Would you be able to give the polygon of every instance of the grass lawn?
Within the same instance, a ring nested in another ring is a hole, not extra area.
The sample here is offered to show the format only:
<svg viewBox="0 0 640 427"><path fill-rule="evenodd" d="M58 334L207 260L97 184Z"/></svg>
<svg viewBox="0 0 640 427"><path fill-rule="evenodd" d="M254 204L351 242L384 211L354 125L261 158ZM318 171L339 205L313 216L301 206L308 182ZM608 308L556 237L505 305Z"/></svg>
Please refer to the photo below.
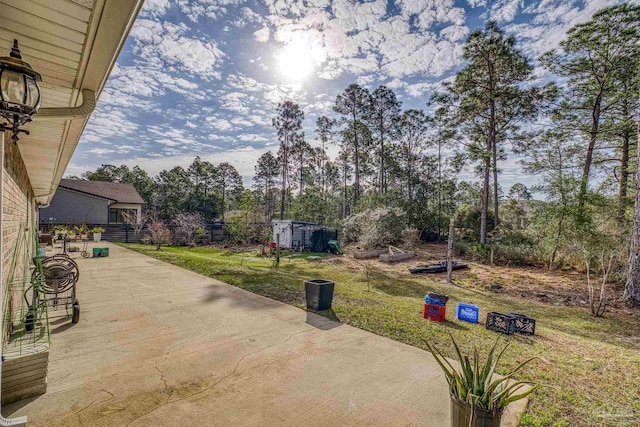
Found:
<svg viewBox="0 0 640 427"><path fill-rule="evenodd" d="M324 257L320 260L308 261L303 253L283 258L279 267L274 267L272 258L256 257L253 252L235 253L213 248L164 247L159 252L149 245L128 244L123 246L250 291L299 307L304 307L304 279L322 277L336 282L333 310L324 314L345 323L421 348L429 341L453 358L449 333L468 351L474 343L486 352L498 335L478 325L455 321L455 303L460 300L481 306L481 321L488 311L525 313L537 319L537 335L504 337L512 343L503 360L503 373L531 356L539 357L524 369L519 377L540 383L541 387L535 392L521 421L522 426L637 426L640 413L640 311L617 307L606 313L604 318L592 318L584 305L586 287L582 278L528 268L502 267L491 268L473 263L468 271L454 273L457 286L446 285L443 275L410 275L405 268L420 261L389 265L373 261L356 261L349 257ZM445 324L428 321L421 318L422 299L429 290L444 293L451 297ZM490 290L488 284L500 284L498 292ZM437 260L439 253L430 257Z"/></svg>

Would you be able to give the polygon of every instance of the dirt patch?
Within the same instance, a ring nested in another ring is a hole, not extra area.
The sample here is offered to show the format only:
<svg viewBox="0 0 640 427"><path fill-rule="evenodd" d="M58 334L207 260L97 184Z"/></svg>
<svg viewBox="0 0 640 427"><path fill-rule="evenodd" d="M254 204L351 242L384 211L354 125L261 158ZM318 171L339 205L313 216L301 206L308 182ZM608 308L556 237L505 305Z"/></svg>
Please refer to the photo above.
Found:
<svg viewBox="0 0 640 427"><path fill-rule="evenodd" d="M527 266L513 266L497 265L493 267L465 257L456 257L456 259L469 263L469 269L454 272L454 279L459 285L487 292L494 292L522 299L530 299L547 305L589 308L586 274L573 270L560 270L548 271L545 267ZM416 258L396 263L384 263L377 260L355 260L349 252L345 257L332 258L322 261L343 265L350 271L364 271L368 268L374 271L388 274L392 273L400 277L409 276L408 267L436 262L446 259L447 243L430 243L420 245L414 249ZM605 292L608 311L622 314L640 316L640 312L627 307L620 300L624 286L620 284L608 283ZM443 273L429 276L435 279L446 277ZM593 278L597 284L598 278Z"/></svg>

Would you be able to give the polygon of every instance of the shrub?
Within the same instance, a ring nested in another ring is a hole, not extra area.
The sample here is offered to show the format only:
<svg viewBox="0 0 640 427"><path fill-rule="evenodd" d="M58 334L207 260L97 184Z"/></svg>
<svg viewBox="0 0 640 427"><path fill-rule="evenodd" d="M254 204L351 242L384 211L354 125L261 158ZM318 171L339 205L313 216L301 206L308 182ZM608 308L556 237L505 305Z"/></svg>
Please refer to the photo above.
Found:
<svg viewBox="0 0 640 427"><path fill-rule="evenodd" d="M227 214L225 222L227 230L229 234L229 241L239 244L252 244L250 243L266 244L271 238L271 227L259 214L253 215L247 215L241 211L232 211Z"/></svg>
<svg viewBox="0 0 640 427"><path fill-rule="evenodd" d="M480 225L481 211L479 207L464 205L459 209L456 221L456 227L460 236L460 237L472 240L479 240L480 236ZM493 224L493 216L491 212L487 212L487 224Z"/></svg>
<svg viewBox="0 0 640 427"><path fill-rule="evenodd" d="M343 227L343 235L345 242L357 242L366 249L372 249L399 241L406 226L406 214L401 210L397 208L377 208L379 209L366 210L357 214L353 215L346 220Z"/></svg>
<svg viewBox="0 0 640 427"><path fill-rule="evenodd" d="M404 248L407 249L413 249L419 241L420 233L418 229L412 228L407 228L401 232L402 239Z"/></svg>
<svg viewBox="0 0 640 427"><path fill-rule="evenodd" d="M484 244L477 242L469 245L468 248L468 256L469 256L475 259L479 259L488 260L490 256L491 248L489 244Z"/></svg>
<svg viewBox="0 0 640 427"><path fill-rule="evenodd" d="M226 219L226 228L229 233L229 240L240 244L259 243L264 245L269 241L271 234L271 227L269 223L264 221L264 213L254 195L251 191L247 190L242 194L240 209L228 213Z"/></svg>
<svg viewBox="0 0 640 427"><path fill-rule="evenodd" d="M526 243L514 244L495 243L494 248L494 262L509 263L519 265L528 265L540 263L540 255L534 246ZM491 243L483 245L478 242L471 242L463 239L454 241L454 254L460 256L464 256L481 261L489 261L491 254Z"/></svg>
<svg viewBox="0 0 640 427"><path fill-rule="evenodd" d="M358 241L362 233L361 226L361 218L357 215L353 215L345 220L342 229L342 238L345 243L354 243Z"/></svg>
<svg viewBox="0 0 640 427"><path fill-rule="evenodd" d="M162 245L167 245L171 244L171 233L166 224L162 221L152 220L148 225L148 230L150 234L150 239L152 243L156 245L156 249L159 250Z"/></svg>

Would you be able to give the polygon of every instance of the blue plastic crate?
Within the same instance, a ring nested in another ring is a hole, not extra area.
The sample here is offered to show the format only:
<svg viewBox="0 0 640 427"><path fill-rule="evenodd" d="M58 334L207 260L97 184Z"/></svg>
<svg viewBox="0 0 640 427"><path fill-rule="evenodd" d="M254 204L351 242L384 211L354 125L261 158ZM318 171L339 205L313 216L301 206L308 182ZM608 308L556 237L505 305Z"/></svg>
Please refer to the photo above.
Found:
<svg viewBox="0 0 640 427"><path fill-rule="evenodd" d="M478 323L479 319L479 307L472 304L463 303L459 301L456 306L457 319L459 320L466 321L472 323Z"/></svg>
<svg viewBox="0 0 640 427"><path fill-rule="evenodd" d="M428 304L441 306L445 306L449 299L450 298L446 295L442 294L433 292L428 292L424 300L426 304Z"/></svg>

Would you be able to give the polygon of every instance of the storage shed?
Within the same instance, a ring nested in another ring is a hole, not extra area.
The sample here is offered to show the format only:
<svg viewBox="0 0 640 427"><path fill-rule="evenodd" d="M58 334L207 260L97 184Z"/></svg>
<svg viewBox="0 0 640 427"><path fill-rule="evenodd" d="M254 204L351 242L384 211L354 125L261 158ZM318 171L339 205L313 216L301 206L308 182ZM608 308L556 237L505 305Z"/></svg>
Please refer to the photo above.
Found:
<svg viewBox="0 0 640 427"><path fill-rule="evenodd" d="M272 220L272 238L274 242L279 242L281 248L290 249L298 249L313 250L313 244L312 238L315 232L322 231L324 236L328 239L337 239L337 232L321 225L313 223L290 220Z"/></svg>

